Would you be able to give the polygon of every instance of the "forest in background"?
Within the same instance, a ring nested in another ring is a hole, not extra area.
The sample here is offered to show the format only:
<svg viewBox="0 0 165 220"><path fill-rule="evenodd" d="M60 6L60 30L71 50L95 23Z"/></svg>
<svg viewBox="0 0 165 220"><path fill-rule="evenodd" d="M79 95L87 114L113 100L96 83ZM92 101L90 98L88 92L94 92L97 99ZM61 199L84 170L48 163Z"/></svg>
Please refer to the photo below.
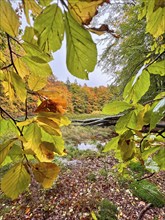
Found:
<svg viewBox="0 0 165 220"><path fill-rule="evenodd" d="M66 82L58 81L54 76L50 76L52 77L49 77L47 85L39 92L46 94L46 95L50 94L53 99L60 99L67 102L66 103L67 109L67 113L81 114L82 113L89 114L93 113L94 114L100 113L104 105L105 104L109 102L115 95L117 92L117 87L115 86L108 86L90 87L85 84L83 86L79 85L76 80L73 84L69 80L69 78ZM18 98L15 101L12 108L7 105L8 101L6 97L2 95L0 99L1 105L8 112L14 116L19 116L19 117L24 115L25 108L24 104L20 102ZM27 110L29 114L33 114L35 111L39 103L35 101L38 99L37 95L38 94L34 95L29 94L28 99L28 104L29 102L28 108ZM3 92L2 88L1 90L1 94Z"/></svg>

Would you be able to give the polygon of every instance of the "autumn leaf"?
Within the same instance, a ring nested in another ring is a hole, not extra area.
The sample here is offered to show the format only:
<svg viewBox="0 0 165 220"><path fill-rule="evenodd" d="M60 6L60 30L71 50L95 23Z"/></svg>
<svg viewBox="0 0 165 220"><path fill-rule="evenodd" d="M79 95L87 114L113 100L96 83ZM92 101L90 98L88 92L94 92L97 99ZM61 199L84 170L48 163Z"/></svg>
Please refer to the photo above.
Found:
<svg viewBox="0 0 165 220"><path fill-rule="evenodd" d="M98 28L93 27L87 29L89 30L89 31L98 35L101 35L105 33L109 33L110 34L116 38L120 38L120 35L116 34L114 30L110 30L108 26L109 25L103 24Z"/></svg>
<svg viewBox="0 0 165 220"><path fill-rule="evenodd" d="M64 113L67 106L66 107L66 102L65 100L61 100L57 98L52 100L48 99L44 100L37 108L35 111L36 112L43 112L41 111L48 112L52 112L59 113L63 114Z"/></svg>
<svg viewBox="0 0 165 220"><path fill-rule="evenodd" d="M17 164L13 167L6 173L2 179L1 184L1 188L4 193L9 197L13 199L17 198L19 194L25 191L28 186L30 182L30 176L27 171L24 165L25 164L20 163L18 164Z"/></svg>
<svg viewBox="0 0 165 220"><path fill-rule="evenodd" d="M93 17L98 13L97 8L98 10L98 6L102 5L104 3L109 3L109 0L104 0L88 1L70 0L68 2L69 7L69 11L76 21L77 21L81 24L85 25L89 25Z"/></svg>
<svg viewBox="0 0 165 220"><path fill-rule="evenodd" d="M18 35L19 24L19 20L18 16L15 12L11 6L11 4L7 1L5 0L1 0L0 5L0 29L9 34L10 36L15 37Z"/></svg>
<svg viewBox="0 0 165 220"><path fill-rule="evenodd" d="M45 162L43 162L35 164L32 168L34 175L34 176L37 181L38 182L45 188L50 188L57 177L59 173L60 169L59 168L56 164Z"/></svg>

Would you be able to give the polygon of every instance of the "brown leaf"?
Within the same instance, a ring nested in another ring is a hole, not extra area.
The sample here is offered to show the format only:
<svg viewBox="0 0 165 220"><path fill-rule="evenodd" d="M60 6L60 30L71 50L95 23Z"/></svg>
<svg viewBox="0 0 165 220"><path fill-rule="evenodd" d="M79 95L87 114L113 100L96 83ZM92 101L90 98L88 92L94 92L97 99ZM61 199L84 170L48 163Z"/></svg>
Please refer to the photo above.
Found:
<svg viewBox="0 0 165 220"><path fill-rule="evenodd" d="M110 30L108 26L109 25L103 24L98 28L93 27L88 29L90 31L98 35L101 35L105 33L109 33L116 38L120 38L120 35L117 34L113 31L115 30Z"/></svg>
<svg viewBox="0 0 165 220"><path fill-rule="evenodd" d="M68 1L69 7L69 11L74 18L76 20L81 24L85 25L89 25L92 19L98 12L98 6L100 6L104 3L109 3L109 0L102 0L88 1L70 0Z"/></svg>
<svg viewBox="0 0 165 220"><path fill-rule="evenodd" d="M52 112L59 113L63 114L64 113L67 106L66 104L66 100L58 98L56 98L52 100L51 99L47 99L43 101L42 102L37 108L35 111L36 112L43 112L41 111L48 112Z"/></svg>

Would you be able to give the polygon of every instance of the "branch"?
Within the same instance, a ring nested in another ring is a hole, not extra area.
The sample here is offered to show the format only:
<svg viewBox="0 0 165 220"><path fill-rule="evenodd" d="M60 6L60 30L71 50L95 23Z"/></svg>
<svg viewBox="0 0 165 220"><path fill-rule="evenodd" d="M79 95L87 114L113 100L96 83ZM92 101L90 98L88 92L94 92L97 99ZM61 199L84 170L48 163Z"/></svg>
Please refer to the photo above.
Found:
<svg viewBox="0 0 165 220"><path fill-rule="evenodd" d="M17 128L20 133L21 136L23 136L23 134L21 130L17 125L17 120L16 120L8 113L1 107L0 108L1 114L4 113L5 114L13 121Z"/></svg>
<svg viewBox="0 0 165 220"><path fill-rule="evenodd" d="M140 213L137 220L142 220L143 217L145 213L152 205L150 202L149 204L144 207Z"/></svg>
<svg viewBox="0 0 165 220"><path fill-rule="evenodd" d="M149 175L144 177L142 177L142 178L137 180L137 181L141 181L145 179L147 179L151 177L156 173L154 172Z"/></svg>
<svg viewBox="0 0 165 220"><path fill-rule="evenodd" d="M11 65L13 65L13 67L18 75L19 75L19 74L16 67L14 63L13 54L13 53L10 42L10 37L7 33L6 36L7 34L7 39L9 51L10 55Z"/></svg>
<svg viewBox="0 0 165 220"><path fill-rule="evenodd" d="M146 69L152 64L156 61L164 54L165 54L165 51L164 51L160 54L153 60L149 63L148 63L144 69Z"/></svg>
<svg viewBox="0 0 165 220"><path fill-rule="evenodd" d="M4 70L8 68L13 65L12 63L7 66L1 68L1 70Z"/></svg>

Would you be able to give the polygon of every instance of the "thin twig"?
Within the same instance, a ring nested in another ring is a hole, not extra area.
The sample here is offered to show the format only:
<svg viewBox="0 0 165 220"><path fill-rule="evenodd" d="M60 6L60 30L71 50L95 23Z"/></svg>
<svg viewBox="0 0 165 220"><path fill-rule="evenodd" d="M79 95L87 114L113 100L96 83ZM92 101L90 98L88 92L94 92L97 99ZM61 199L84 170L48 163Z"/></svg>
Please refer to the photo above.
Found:
<svg viewBox="0 0 165 220"><path fill-rule="evenodd" d="M145 179L147 179L151 177L156 173L154 172L150 174L151 175L145 176L143 177L137 180L137 181L141 181Z"/></svg>
<svg viewBox="0 0 165 220"><path fill-rule="evenodd" d="M11 65L12 67L12 63L7 66L1 68L1 70L4 70L10 67Z"/></svg>
<svg viewBox="0 0 165 220"><path fill-rule="evenodd" d="M137 220L142 220L144 215L146 212L152 205L150 202L149 204L144 207L140 213Z"/></svg>
<svg viewBox="0 0 165 220"><path fill-rule="evenodd" d="M7 33L6 36L7 34L7 39L8 45L10 56L11 63L13 66L13 67L18 75L19 75L19 74L16 67L14 63L13 54L13 53L10 42L10 37Z"/></svg>

